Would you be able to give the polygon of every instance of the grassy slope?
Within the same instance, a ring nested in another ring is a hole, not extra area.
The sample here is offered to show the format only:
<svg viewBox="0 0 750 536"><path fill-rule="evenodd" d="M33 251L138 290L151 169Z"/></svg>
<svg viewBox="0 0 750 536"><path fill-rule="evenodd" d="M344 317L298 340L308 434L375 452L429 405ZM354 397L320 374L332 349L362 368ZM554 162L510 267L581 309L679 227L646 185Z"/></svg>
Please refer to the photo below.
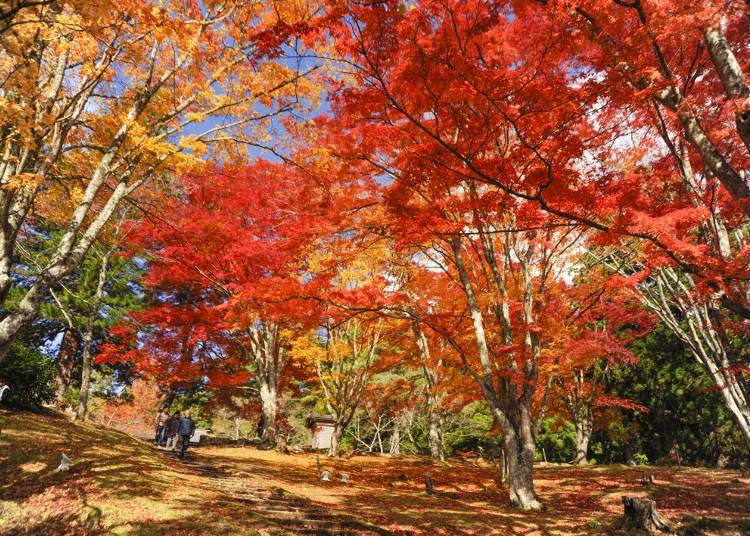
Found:
<svg viewBox="0 0 750 536"><path fill-rule="evenodd" d="M11 412L0 408L0 535L21 534L67 535L86 534L148 535L257 534L261 528L264 534L280 534L280 530L267 527L267 522L213 489L204 478L193 475L174 460L125 434L89 424L71 422L57 415ZM56 471L63 452L74 462L69 472Z"/></svg>
<svg viewBox="0 0 750 536"><path fill-rule="evenodd" d="M317 481L316 456L304 453L287 456L251 448L195 448L194 455L262 486L277 486L338 511L368 520L396 531L402 529L416 535L520 534L531 535L624 534L616 526L622 512L621 495L639 495L654 498L661 514L686 526L699 524L703 530L693 534L750 535L750 478L737 472L702 469L603 467L539 467L535 473L536 488L548 509L533 514L508 509L508 494L495 483L496 469L487 465L456 461L435 463L423 458L359 456L333 461L321 456L321 465L335 476L347 472L351 483ZM0 536L15 534L169 534L173 536L199 534L281 534L248 509L212 488L204 478L192 474L174 460L125 434L88 424L72 423L60 417L0 410ZM56 471L63 451L73 460L73 470L66 473ZM429 497L424 492L424 476L430 471L438 493ZM643 486L639 482L644 471L655 476L655 485Z"/></svg>

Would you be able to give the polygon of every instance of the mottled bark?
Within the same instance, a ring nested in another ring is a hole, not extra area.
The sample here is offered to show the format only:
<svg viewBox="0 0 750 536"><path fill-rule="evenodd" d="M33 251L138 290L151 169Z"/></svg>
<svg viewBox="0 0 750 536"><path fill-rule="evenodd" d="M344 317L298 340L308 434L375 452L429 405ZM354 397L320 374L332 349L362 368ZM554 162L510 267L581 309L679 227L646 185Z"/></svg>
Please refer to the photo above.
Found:
<svg viewBox="0 0 750 536"><path fill-rule="evenodd" d="M396 420L390 439L390 444L389 453L393 455L400 455L401 435L401 431L397 421Z"/></svg>
<svg viewBox="0 0 750 536"><path fill-rule="evenodd" d="M445 417L442 411L441 411L436 408L431 408L429 411L429 431L428 436L430 452L433 459L444 461L445 457L444 446L444 439Z"/></svg>
<svg viewBox="0 0 750 536"><path fill-rule="evenodd" d="M444 431L445 417L441 407L441 398L439 394L438 375L432 362L428 341L419 321L414 321L412 327L416 344L419 350L422 363L423 376L425 380L425 393L429 424L428 438L431 457L437 460L444 461L445 457L444 448Z"/></svg>
<svg viewBox="0 0 750 536"><path fill-rule="evenodd" d="M482 312L477 300L469 273L463 259L461 237L455 237L451 242L453 257L465 295L474 330L474 337L481 370L474 370L462 354L465 364L480 386L493 415L503 434L503 445L508 471L507 476L511 505L524 510L541 510L542 505L534 490L533 466L537 425L532 417L532 409L538 371L538 336L527 331L526 338L530 356L523 361L523 370L511 364L508 373L519 375L524 378L524 386L505 377L495 382L493 361L487 340ZM512 323L502 307L497 307L496 313L504 326L503 335L512 343ZM527 288L531 280L527 261L531 251L527 248L525 257L519 256L524 284ZM528 326L533 324L530 293L527 289L524 298L524 312ZM485 258L495 257L488 240L485 244ZM503 283L497 272L494 277L499 287ZM490 262L492 271L499 272L494 260ZM511 356L510 364L516 360Z"/></svg>
<svg viewBox="0 0 750 536"><path fill-rule="evenodd" d="M331 457L338 457L340 453L341 442L343 438L345 427L342 423L338 422L334 424L334 429L332 433L331 439L331 443L329 449L328 455Z"/></svg>
<svg viewBox="0 0 750 536"><path fill-rule="evenodd" d="M705 39L708 51L717 73L722 82L727 97L744 99L743 106L735 115L735 122L738 134L750 153L750 99L750 89L746 83L744 74L724 34L720 28L714 27L708 29L705 33Z"/></svg>
<svg viewBox="0 0 750 536"><path fill-rule="evenodd" d="M533 476L533 465L535 450L535 441L527 431L517 434L513 432L507 434L504 430L503 443L503 449L507 466L507 481L509 489L511 505L524 510L534 510L541 509L542 505L534 489Z"/></svg>
<svg viewBox="0 0 750 536"><path fill-rule="evenodd" d="M98 280L93 302L87 321L87 325L83 340L83 356L81 386L77 411L76 416L76 420L85 420L88 409L88 397L90 386L90 381L93 364L92 348L95 323L98 317L101 304L103 299L105 286L107 281L107 275L109 264L109 260L114 250L110 249L102 257L99 269Z"/></svg>
<svg viewBox="0 0 750 536"><path fill-rule="evenodd" d="M269 324L262 327L255 327L250 329L250 353L256 366L264 423L261 439L264 443L276 445L278 438L277 419L279 387L282 373L287 360L287 355L279 336L279 326L275 324Z"/></svg>
<svg viewBox="0 0 750 536"><path fill-rule="evenodd" d="M574 463L581 465L588 465L587 453L593 428L593 420L589 411L588 414L582 415L577 418L574 423L576 435L576 455Z"/></svg>
<svg viewBox="0 0 750 536"><path fill-rule="evenodd" d="M261 439L262 443L269 443L275 445L277 441L277 427L276 423L277 411L277 406L278 400L276 386L265 379L261 379L260 393L264 423Z"/></svg>
<svg viewBox="0 0 750 536"><path fill-rule="evenodd" d="M68 328L64 333L55 363L56 373L55 378L56 388L55 401L58 406L62 406L64 402L64 396L71 381L76 358L81 342L81 334L75 328Z"/></svg>

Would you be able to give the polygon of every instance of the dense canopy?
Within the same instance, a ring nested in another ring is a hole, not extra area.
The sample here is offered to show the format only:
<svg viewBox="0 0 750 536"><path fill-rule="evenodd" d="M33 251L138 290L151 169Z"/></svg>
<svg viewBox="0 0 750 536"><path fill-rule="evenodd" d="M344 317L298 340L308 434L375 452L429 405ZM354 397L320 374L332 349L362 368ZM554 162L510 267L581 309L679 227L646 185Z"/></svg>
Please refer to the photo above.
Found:
<svg viewBox="0 0 750 536"><path fill-rule="evenodd" d="M484 415L490 426L482 440L502 449L511 504L524 509L541 509L532 474L540 442L568 423L573 431L572 461L586 464L599 432L632 448L634 437L614 432L613 422L631 426L652 409L627 383L646 382L635 370L663 336L675 347L669 382L683 382L688 361L724 406L713 422L730 423L740 449L750 448L750 131L750 13L747 2L694 0L384 1L78 1L0 1L0 368L46 351L56 366L58 404L79 388L78 417L86 416L89 392L105 392L110 403L140 381L157 387L160 404L183 396L211 412L228 411L238 419L262 414L261 438L271 445L290 432L289 397L331 416L335 423L333 457L346 441L368 445L360 424L368 421L381 445L386 428L394 451L406 442L438 459L444 458L451 419L467 410ZM681 441L672 432L661 442L671 454Z"/></svg>

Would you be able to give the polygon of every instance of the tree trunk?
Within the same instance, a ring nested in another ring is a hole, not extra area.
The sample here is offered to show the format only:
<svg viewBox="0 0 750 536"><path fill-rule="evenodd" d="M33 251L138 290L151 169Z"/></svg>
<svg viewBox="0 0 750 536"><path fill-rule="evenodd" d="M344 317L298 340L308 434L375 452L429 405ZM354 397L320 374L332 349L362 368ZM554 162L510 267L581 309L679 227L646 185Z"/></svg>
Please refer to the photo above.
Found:
<svg viewBox="0 0 750 536"><path fill-rule="evenodd" d="M525 341L529 356L524 359L522 374L517 365L509 367L506 372L519 375L524 381L515 383L508 378L494 378L496 363L490 355L490 345L487 339L481 308L474 292L469 273L463 261L461 241L458 236L451 241L455 264L459 273L473 325L477 353L481 367L479 371L470 367L464 353L462 357L468 370L480 386L493 415L503 434L503 443L508 471L508 481L511 505L526 510L537 510L543 507L535 492L532 478L537 426L531 416L539 371L538 359L540 350L539 335L526 329ZM521 261L524 284L524 319L528 325L533 325L533 285L528 260L516 252ZM499 306L496 317L503 327L503 340L508 344L513 344L512 327L507 301ZM491 265L502 296L506 295L496 264ZM492 251L490 242L482 242L488 252ZM511 356L510 361L515 364L515 356ZM531 250L527 250L525 256L531 255ZM493 255L487 255L487 259L493 259Z"/></svg>
<svg viewBox="0 0 750 536"><path fill-rule="evenodd" d="M445 457L444 446L444 435L445 417L442 412L436 407L430 407L429 414L429 443L431 458L437 460L444 461Z"/></svg>
<svg viewBox="0 0 750 536"><path fill-rule="evenodd" d="M635 466L638 464L635 460L633 451L633 447L631 443L626 443L624 452L625 460L625 464L629 466Z"/></svg>
<svg viewBox="0 0 750 536"><path fill-rule="evenodd" d="M393 432L390 438L390 446L389 453L393 455L400 455L401 434L400 427L396 421Z"/></svg>
<svg viewBox="0 0 750 536"><path fill-rule="evenodd" d="M84 347L84 351L82 367L81 387L79 397L79 402L76 414L76 420L85 421L88 411L88 398L90 387L90 381L93 364L93 357L91 353L91 349L90 344Z"/></svg>
<svg viewBox="0 0 750 536"><path fill-rule="evenodd" d="M279 338L279 326L271 323L261 327L254 327L249 330L250 340L249 351L257 368L257 372L264 424L261 441L276 446L278 438L277 424L276 420L278 404L278 389L281 376L287 357L285 350L281 345Z"/></svg>
<svg viewBox="0 0 750 536"><path fill-rule="evenodd" d="M423 366L423 374L426 384L425 392L426 400L429 416L429 446L432 459L444 461L445 457L443 443L445 418L440 407L440 398L438 394L438 376L437 372L431 363L431 354L427 338L418 321L415 321L412 327L416 343L420 351L420 355Z"/></svg>
<svg viewBox="0 0 750 536"><path fill-rule="evenodd" d="M276 386L272 385L268 382L261 379L260 392L264 424L261 440L264 443L269 443L276 446L277 438L277 428L276 424L277 406L277 395Z"/></svg>
<svg viewBox="0 0 750 536"><path fill-rule="evenodd" d="M55 382L57 384L55 400L57 406L62 406L64 402L64 396L72 378L73 370L75 366L75 359L80 345L81 339L80 333L71 327L65 330L57 357Z"/></svg>
<svg viewBox="0 0 750 536"><path fill-rule="evenodd" d="M240 438L240 422L241 422L239 417L234 417L233 422L233 439L237 442Z"/></svg>
<svg viewBox="0 0 750 536"><path fill-rule="evenodd" d="M514 433L504 433L503 448L507 465L507 480L509 488L511 505L524 510L537 510L543 508L534 490L533 477L533 465L535 449L535 444Z"/></svg>
<svg viewBox="0 0 750 536"><path fill-rule="evenodd" d="M90 380L93 363L92 348L95 323L99 313L104 294L105 284L106 286L109 261L114 249L109 249L102 257L99 270L97 287L94 298L94 302L89 312L86 332L83 339L83 356L81 385L78 408L76 414L76 420L85 420L87 412L88 394L90 386Z"/></svg>
<svg viewBox="0 0 750 536"><path fill-rule="evenodd" d="M575 464L582 465L588 465L587 453L593 427L593 424L590 412L586 412L589 414L585 415L579 416L574 423L576 435L576 451Z"/></svg>
<svg viewBox="0 0 750 536"><path fill-rule="evenodd" d="M750 89L746 83L742 69L721 29L717 27L713 27L706 30L705 35L705 40L709 54L723 85L728 98L747 98L750 93ZM736 113L736 122L737 130L746 147L750 152L750 110L748 110L749 102L745 99L744 107Z"/></svg>
<svg viewBox="0 0 750 536"><path fill-rule="evenodd" d="M682 459L680 446L676 435L673 430L669 429L665 434L667 440L668 448L668 455L671 461L679 467L682 465Z"/></svg>
<svg viewBox="0 0 750 536"><path fill-rule="evenodd" d="M331 439L331 443L329 449L328 457L339 457L340 453L340 448L343 435L345 428L342 423L336 422L334 425L334 429L332 433Z"/></svg>

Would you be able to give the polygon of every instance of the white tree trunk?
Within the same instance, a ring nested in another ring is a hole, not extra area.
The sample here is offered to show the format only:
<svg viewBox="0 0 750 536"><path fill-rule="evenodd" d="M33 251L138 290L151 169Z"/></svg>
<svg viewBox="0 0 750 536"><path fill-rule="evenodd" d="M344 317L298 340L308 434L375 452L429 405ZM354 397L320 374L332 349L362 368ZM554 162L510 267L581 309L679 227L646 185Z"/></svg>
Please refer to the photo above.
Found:
<svg viewBox="0 0 750 536"><path fill-rule="evenodd" d="M438 410L437 408L431 407L429 410L429 445L431 458L437 460L444 461L445 457L444 448L444 437L445 417L442 411Z"/></svg>
<svg viewBox="0 0 750 536"><path fill-rule="evenodd" d="M710 302L695 295L692 282L688 276L672 268L665 268L653 273L653 284L641 287L640 297L647 308L653 311L687 347L711 379L722 395L726 406L730 412L744 437L746 444L750 449L750 386L742 374L735 370L742 362L738 350L727 344L721 323L722 312L712 306Z"/></svg>
<svg viewBox="0 0 750 536"><path fill-rule="evenodd" d="M331 442L328 455L331 457L338 457L340 453L341 442L342 440L345 428L342 423L336 421L332 434L331 438Z"/></svg>
<svg viewBox="0 0 750 536"><path fill-rule="evenodd" d="M415 321L412 326L416 344L419 350L422 363L423 375L426 384L425 391L429 422L429 445L431 457L437 460L444 461L445 457L444 450L444 428L445 418L441 406L441 402L439 394L439 382L438 375L431 361L431 354L427 338L419 322Z"/></svg>
<svg viewBox="0 0 750 536"><path fill-rule="evenodd" d="M593 422L590 415L583 415L576 419L574 423L576 435L576 454L574 463L580 465L588 465L587 453L593 428Z"/></svg>
<svg viewBox="0 0 750 536"><path fill-rule="evenodd" d="M277 396L276 386L261 378L260 387L260 395L264 420L264 426L261 438L262 443L269 443L275 445L277 441L277 429L276 425L277 409L277 405L278 401Z"/></svg>

